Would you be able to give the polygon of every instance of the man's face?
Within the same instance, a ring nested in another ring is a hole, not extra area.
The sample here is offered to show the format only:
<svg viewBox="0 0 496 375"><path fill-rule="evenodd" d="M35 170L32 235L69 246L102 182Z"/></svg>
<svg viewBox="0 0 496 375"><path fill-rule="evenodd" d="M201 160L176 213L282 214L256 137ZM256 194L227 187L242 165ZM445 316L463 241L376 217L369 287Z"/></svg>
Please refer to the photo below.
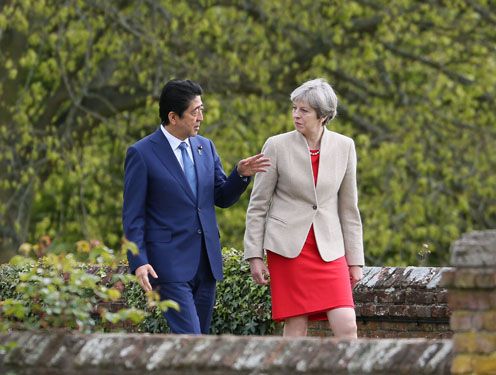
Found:
<svg viewBox="0 0 496 375"><path fill-rule="evenodd" d="M196 96L190 103L189 107L184 111L182 117L175 113L170 114L170 121L169 130L173 135L182 140L197 135L200 128L201 121L203 120L203 104L200 96Z"/></svg>

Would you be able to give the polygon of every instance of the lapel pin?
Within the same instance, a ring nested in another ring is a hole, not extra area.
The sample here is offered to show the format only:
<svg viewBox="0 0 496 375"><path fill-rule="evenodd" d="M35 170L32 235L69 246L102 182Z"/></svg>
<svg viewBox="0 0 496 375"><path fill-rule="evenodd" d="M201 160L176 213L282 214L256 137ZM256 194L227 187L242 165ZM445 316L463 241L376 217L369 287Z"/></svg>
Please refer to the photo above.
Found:
<svg viewBox="0 0 496 375"><path fill-rule="evenodd" d="M198 150L198 154L201 155L202 155L202 150L203 148L200 144L197 148Z"/></svg>

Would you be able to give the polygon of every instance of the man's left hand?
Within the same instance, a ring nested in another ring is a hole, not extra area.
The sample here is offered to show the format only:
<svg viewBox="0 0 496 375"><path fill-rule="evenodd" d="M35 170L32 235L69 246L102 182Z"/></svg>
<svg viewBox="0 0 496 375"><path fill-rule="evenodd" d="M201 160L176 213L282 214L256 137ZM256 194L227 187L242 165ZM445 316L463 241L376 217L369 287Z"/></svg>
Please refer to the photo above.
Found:
<svg viewBox="0 0 496 375"><path fill-rule="evenodd" d="M246 177L250 176L254 176L257 172L266 172L267 168L271 166L270 159L266 157L261 153L256 155L243 159L239 162L237 166L237 170L239 174Z"/></svg>

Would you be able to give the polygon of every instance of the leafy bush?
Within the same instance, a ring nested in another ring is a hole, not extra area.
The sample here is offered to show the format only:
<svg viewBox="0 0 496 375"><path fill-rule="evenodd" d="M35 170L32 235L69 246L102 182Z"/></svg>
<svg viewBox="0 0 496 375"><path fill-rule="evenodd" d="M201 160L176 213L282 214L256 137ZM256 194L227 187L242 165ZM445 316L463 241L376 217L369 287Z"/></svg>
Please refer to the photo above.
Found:
<svg viewBox="0 0 496 375"><path fill-rule="evenodd" d="M224 264L224 280L217 284L217 296L213 316L211 330L211 334L260 335L266 335L273 334L276 330L276 325L271 318L271 312L270 291L268 286L259 286L253 283L250 274L248 263L242 260L242 252L234 248L223 248ZM135 328L139 332L160 333L168 333L169 329L162 313L158 310L154 310ZM146 303L144 295L139 285L135 283L127 285L123 295L124 302L128 307L142 308Z"/></svg>
<svg viewBox="0 0 496 375"><path fill-rule="evenodd" d="M135 324L142 322L150 313L134 306L118 309L108 309L107 305L121 301L121 293L127 286L137 284L133 275L117 271L117 267L128 248L134 248L131 244L125 243L121 252L116 255L113 250L101 244L91 245L83 240L77 243L76 254L59 254L49 253L36 260L27 256L15 256L8 265L1 265L0 270L1 283L0 296L0 316L2 320L1 329L18 328L16 329L59 328L76 329L83 332L91 332L97 330L109 330L117 324L121 327L127 322ZM143 302L141 306L152 311L157 309L161 311L171 308L178 308L174 301L160 301L156 293L142 293ZM25 243L20 250L27 255L34 254ZM91 263L77 262L76 257L83 258Z"/></svg>
<svg viewBox="0 0 496 375"><path fill-rule="evenodd" d="M147 314L141 322L133 327L125 327L129 331L155 333L167 333L170 331L162 312L160 309L149 309ZM128 283L123 293L122 297L124 305L132 308L141 309L146 308L147 302L147 298L140 285L136 282L132 283Z"/></svg>
<svg viewBox="0 0 496 375"><path fill-rule="evenodd" d="M248 264L242 260L242 252L233 248L223 248L224 264L224 280L217 285L217 297L213 315L211 334L261 335L267 335L275 332L276 324L271 320L270 292L268 287L255 285L251 278ZM136 332L167 333L169 329L162 313L157 309L148 314L136 327ZM123 299L126 306L137 308L143 308L146 304L145 296L137 283L128 284L123 294Z"/></svg>
<svg viewBox="0 0 496 375"><path fill-rule="evenodd" d="M169 329L161 311L176 305L171 301L159 302L156 294L146 295L133 276L127 273L127 267L121 263L115 263L119 256L114 256L109 249L102 246L92 247L80 241L75 254L49 254L38 260L22 257L16 257L8 264L0 265L0 316L3 320L3 328L67 328L88 332L102 330L109 331L117 329L136 332L167 333ZM276 325L271 319L269 287L255 285L251 278L248 264L242 260L242 252L233 248L224 248L225 279L218 284L216 305L214 311L211 332L215 334L264 335L275 333ZM105 308L107 302L126 308L112 312ZM89 259L97 260L93 264L81 262ZM30 250L25 254L34 254Z"/></svg>
<svg viewBox="0 0 496 375"><path fill-rule="evenodd" d="M215 334L260 335L265 335L275 333L276 325L271 318L271 304L269 287L256 285L252 280L247 262L243 261L242 256L242 252L233 248L223 248L224 264L224 280L218 284L216 303L213 318L211 331Z"/></svg>

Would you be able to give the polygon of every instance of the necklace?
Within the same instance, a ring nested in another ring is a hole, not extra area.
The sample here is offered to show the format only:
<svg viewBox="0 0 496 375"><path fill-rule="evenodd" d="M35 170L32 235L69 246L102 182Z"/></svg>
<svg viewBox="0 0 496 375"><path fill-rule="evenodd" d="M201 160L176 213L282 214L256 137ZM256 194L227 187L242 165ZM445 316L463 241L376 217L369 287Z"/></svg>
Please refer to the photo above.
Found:
<svg viewBox="0 0 496 375"><path fill-rule="evenodd" d="M320 154L320 149L318 150L309 150L311 156L315 156Z"/></svg>

